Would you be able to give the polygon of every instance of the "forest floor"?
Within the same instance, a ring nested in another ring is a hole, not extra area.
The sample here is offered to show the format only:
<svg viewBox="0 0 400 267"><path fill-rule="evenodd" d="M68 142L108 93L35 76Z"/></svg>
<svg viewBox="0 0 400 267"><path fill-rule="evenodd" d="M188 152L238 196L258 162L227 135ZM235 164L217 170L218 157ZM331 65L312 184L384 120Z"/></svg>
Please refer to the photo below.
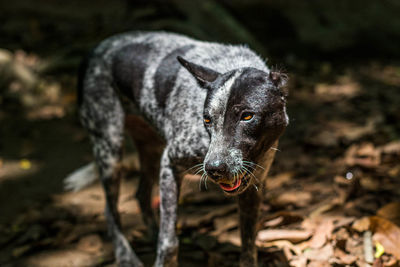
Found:
<svg viewBox="0 0 400 267"><path fill-rule="evenodd" d="M400 266L400 64L378 60L321 62L293 60L289 68L289 88L288 109L290 124L282 138L268 181L260 219L257 240L260 266ZM79 192L67 192L63 190L63 180L68 174L92 160L88 137L78 122L76 111L75 71L84 49L75 46L59 51L39 30L33 19L29 26L34 35L6 36L7 49L0 49L0 254L0 266L115 266L111 244L108 238L103 212L104 198L101 186L97 183ZM179 258L180 266L238 266L240 246L235 198L226 198L215 185L208 183L208 190L199 189L199 176L186 176L183 182L180 202L178 228L180 244ZM155 257L156 243L146 237L146 227L142 221L137 202L134 196L138 183L139 165L134 145L128 140L126 150L125 177L122 183L119 207L122 218L123 231L146 266L151 266ZM59 31L49 27L50 34L59 35L59 43L75 38L69 26L72 22L64 17L66 10L50 10L63 18ZM21 42L33 42L31 53L17 48ZM10 33L24 27L16 21ZM157 210L157 192L155 192L153 207ZM89 46L94 41L79 40ZM75 25L73 29L77 32L81 29Z"/></svg>
<svg viewBox="0 0 400 267"><path fill-rule="evenodd" d="M364 266L367 262L374 266L398 266L400 241L400 141L398 136L400 67L375 62L366 64L343 66L337 72L328 64L320 66L321 72L311 74L295 73L291 75L288 109L291 122L281 141L267 185L257 241L260 266ZM0 116L2 127L2 154L0 160L0 266L112 266L114 261L103 215L104 198L101 187L98 183L78 192L64 192L62 182L66 175L92 160L87 136L76 119L74 74L35 76L32 71L33 79L38 79L39 86L31 89L23 84L24 80L13 79L2 96L2 109ZM198 190L199 176L186 176L183 183L178 227L180 236L180 261L183 266L237 266L240 246L235 200L224 196L216 186L209 184L208 190ZM132 144L128 141L127 150L128 159L125 164L126 177L121 186L120 209L124 231L141 259L150 267L155 255L155 243L145 237L146 228L142 221L134 194L138 181L138 159ZM8 56L13 67L27 72L42 61L37 56L19 51L14 53L1 51ZM156 192L153 208L157 209Z"/></svg>

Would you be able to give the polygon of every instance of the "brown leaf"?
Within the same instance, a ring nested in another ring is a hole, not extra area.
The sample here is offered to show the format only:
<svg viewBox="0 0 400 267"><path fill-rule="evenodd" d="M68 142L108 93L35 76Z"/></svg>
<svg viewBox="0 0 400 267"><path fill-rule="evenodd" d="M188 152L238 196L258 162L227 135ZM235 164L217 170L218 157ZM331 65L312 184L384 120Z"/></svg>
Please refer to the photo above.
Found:
<svg viewBox="0 0 400 267"><path fill-rule="evenodd" d="M392 202L385 205L378 210L377 213L378 216L386 219L392 222L398 224L396 225L400 226L400 202Z"/></svg>
<svg viewBox="0 0 400 267"><path fill-rule="evenodd" d="M321 248L330 238L332 234L333 228L334 230L333 220L331 219L323 219L318 225L310 241L310 247L313 248Z"/></svg>
<svg viewBox="0 0 400 267"><path fill-rule="evenodd" d="M306 259L317 261L327 261L332 257L334 253L332 245L328 243L323 247L319 249L309 249L304 252L304 255L308 258Z"/></svg>
<svg viewBox="0 0 400 267"><path fill-rule="evenodd" d="M371 216L370 219L371 225L371 229L374 234L373 236L373 240L382 244L385 249L385 252L392 254L400 261L400 229L397 225L383 218L376 216Z"/></svg>
<svg viewBox="0 0 400 267"><path fill-rule="evenodd" d="M278 205L282 205L285 206L289 204L292 204L298 207L304 207L308 205L311 201L312 200L312 196L310 192L305 191L301 192L297 191L293 191L291 192L285 192L279 195L275 201Z"/></svg>
<svg viewBox="0 0 400 267"><path fill-rule="evenodd" d="M241 246L241 242L239 230L237 229L232 231L221 233L218 237L218 241L219 243L223 243L227 242L231 243L236 246Z"/></svg>
<svg viewBox="0 0 400 267"><path fill-rule="evenodd" d="M270 190L278 188L287 183L293 178L294 174L295 173L289 172L283 172L285 173L281 173L275 176L269 177L267 180L267 188Z"/></svg>
<svg viewBox="0 0 400 267"><path fill-rule="evenodd" d="M276 247L283 250L288 249L292 251L296 256L300 256L302 253L302 252L301 248L297 245L295 245L290 242L286 240L280 240L269 242L262 242L258 240L256 240L256 244L258 247L262 247L267 248ZM289 253L284 253L287 254Z"/></svg>
<svg viewBox="0 0 400 267"><path fill-rule="evenodd" d="M311 236L311 232L310 231L302 230L298 230L278 229L271 229L267 230L262 230L258 232L257 239L265 242L277 240L287 240L293 243L297 243L306 240Z"/></svg>
<svg viewBox="0 0 400 267"><path fill-rule="evenodd" d="M216 236L228 230L233 228L238 227L238 218L237 214L231 214L233 215L225 216L214 219L214 226L215 230L209 234Z"/></svg>
<svg viewBox="0 0 400 267"><path fill-rule="evenodd" d="M400 141L398 140L399 141L394 141L387 144L382 147L381 148L382 152L386 154L395 154L400 155Z"/></svg>
<svg viewBox="0 0 400 267"><path fill-rule="evenodd" d="M370 221L369 217L364 217L362 218L357 220L353 223L352 228L357 231L359 232L363 232L369 229L370 227Z"/></svg>
<svg viewBox="0 0 400 267"><path fill-rule="evenodd" d="M299 214L295 212L291 211L279 211L266 218L264 224L265 227L277 227L277 226L290 224L302 221L303 217Z"/></svg>
<svg viewBox="0 0 400 267"><path fill-rule="evenodd" d="M358 258L354 255L351 255L344 252L343 250L339 249L336 248L334 251L334 256L336 257L335 262L335 263L340 264L350 265L354 263L357 259Z"/></svg>
<svg viewBox="0 0 400 267"><path fill-rule="evenodd" d="M361 166L367 168L374 168L378 167L381 162L380 151L379 149L376 149L372 143L363 143L365 144L357 145L353 145L346 151L345 160L346 165L351 166Z"/></svg>
<svg viewBox="0 0 400 267"><path fill-rule="evenodd" d="M202 210L197 209L197 211L192 210L188 212L184 212L179 216L178 225L179 228L192 227L197 227L202 224L212 221L214 218L226 215L234 211L238 207L234 204L229 205L217 205L219 206L214 205L206 208L200 209Z"/></svg>
<svg viewBox="0 0 400 267"><path fill-rule="evenodd" d="M77 248L81 251L84 251L90 253L95 254L99 253L102 249L103 247L103 243L100 237L96 234L93 234L82 237L77 244Z"/></svg>

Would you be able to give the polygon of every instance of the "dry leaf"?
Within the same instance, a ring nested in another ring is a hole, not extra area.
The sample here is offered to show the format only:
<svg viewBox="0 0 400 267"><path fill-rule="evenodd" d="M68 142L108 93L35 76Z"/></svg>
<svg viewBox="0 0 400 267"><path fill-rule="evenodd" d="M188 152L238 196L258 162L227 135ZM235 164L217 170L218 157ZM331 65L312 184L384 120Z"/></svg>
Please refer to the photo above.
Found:
<svg viewBox="0 0 400 267"><path fill-rule="evenodd" d="M357 231L359 232L363 232L369 229L370 227L370 218L368 217L364 217L362 218L357 220L353 223L352 228Z"/></svg>
<svg viewBox="0 0 400 267"><path fill-rule="evenodd" d="M304 207L308 205L311 201L312 200L312 196L310 192L304 191L302 192L296 191L292 192L285 192L281 194L273 201L280 205L285 206L289 204L292 204L298 207Z"/></svg>
<svg viewBox="0 0 400 267"><path fill-rule="evenodd" d="M307 249L304 253L304 255L308 258L306 259L317 261L327 261L331 258L332 258L334 253L332 245L328 243L323 247L319 249Z"/></svg>
<svg viewBox="0 0 400 267"><path fill-rule="evenodd" d="M80 239L77 245L77 247L79 250L94 254L95 254L99 253L102 249L103 247L103 243L99 235L95 234L91 234L83 237Z"/></svg>
<svg viewBox="0 0 400 267"><path fill-rule="evenodd" d="M310 247L313 248L321 248L330 238L334 229L333 221L331 217L330 219L324 219L318 224L312 237L310 241Z"/></svg>
<svg viewBox="0 0 400 267"><path fill-rule="evenodd" d="M275 227L277 226L290 224L302 221L303 217L299 214L295 212L291 211L280 211L273 214L266 219L265 220L264 226L267 227Z"/></svg>
<svg viewBox="0 0 400 267"><path fill-rule="evenodd" d="M400 261L400 228L393 223L383 218L376 216L371 216L370 219L371 225L371 229L374 234L373 237L373 241L381 243L384 248L386 252L392 254Z"/></svg>
<svg viewBox="0 0 400 267"><path fill-rule="evenodd" d="M344 250L338 249L336 248L334 251L334 256L336 257L335 262L335 263L340 264L350 265L354 263L357 259L358 258L354 255L348 254L343 251Z"/></svg>
<svg viewBox="0 0 400 267"><path fill-rule="evenodd" d="M392 202L390 203L389 203L380 208L377 212L377 216L384 218L392 222L398 224L396 225L400 226L400 202Z"/></svg>
<svg viewBox="0 0 400 267"><path fill-rule="evenodd" d="M346 151L345 160L346 165L351 166L359 166L367 168L375 168L379 166L381 162L380 151L379 149L376 149L372 143L363 143L365 144L357 145L353 145Z"/></svg>
<svg viewBox="0 0 400 267"><path fill-rule="evenodd" d="M214 219L214 226L215 230L214 231L209 234L215 236L216 236L228 230L233 228L238 227L238 223L239 223L237 214L232 214L232 215L221 217Z"/></svg>
<svg viewBox="0 0 400 267"><path fill-rule="evenodd" d="M272 190L278 188L290 181L293 178L294 174L295 173L289 172L283 172L285 173L281 173L275 176L268 177L267 181L266 181L268 190Z"/></svg>
<svg viewBox="0 0 400 267"><path fill-rule="evenodd" d="M293 243L297 243L306 240L311 236L311 232L310 231L302 230L297 230L277 229L271 229L267 230L262 230L258 232L257 239L265 242L277 240L287 240Z"/></svg>

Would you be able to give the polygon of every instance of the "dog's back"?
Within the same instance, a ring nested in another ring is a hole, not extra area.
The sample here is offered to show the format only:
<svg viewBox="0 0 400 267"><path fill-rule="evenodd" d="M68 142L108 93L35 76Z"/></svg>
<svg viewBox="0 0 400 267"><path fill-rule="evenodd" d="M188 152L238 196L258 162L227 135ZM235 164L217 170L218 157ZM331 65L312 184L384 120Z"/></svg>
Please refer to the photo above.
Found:
<svg viewBox="0 0 400 267"><path fill-rule="evenodd" d="M181 35L162 32L133 32L115 36L105 40L91 53L85 75L80 83L89 85L94 77L104 83L113 84L124 95L131 99L138 109L154 126L164 139L171 140L179 136L186 140L197 132L202 133L192 143L201 143L207 147L207 140L201 140L206 135L202 125L203 115L203 107L207 91L200 87L193 78L182 66L177 60L177 56L181 56L188 60L219 71L224 73L237 68L252 67L267 71L265 64L255 53L246 47L240 46L225 45L198 41ZM90 99L90 102L98 102L95 96L99 95L100 91L114 89L107 86L102 87L84 86L83 98ZM108 92L103 92L106 96L112 94ZM197 129L186 129L193 127Z"/></svg>

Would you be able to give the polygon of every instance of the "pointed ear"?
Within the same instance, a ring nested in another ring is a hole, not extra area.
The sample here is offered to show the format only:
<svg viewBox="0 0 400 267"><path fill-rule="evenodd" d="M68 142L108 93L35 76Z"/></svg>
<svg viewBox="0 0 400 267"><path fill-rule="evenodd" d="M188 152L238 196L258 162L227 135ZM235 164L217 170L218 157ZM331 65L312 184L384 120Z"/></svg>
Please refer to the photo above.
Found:
<svg viewBox="0 0 400 267"><path fill-rule="evenodd" d="M288 79L288 75L280 71L271 70L269 74L269 79L274 86L278 89L283 97L287 97L289 92L285 86L287 83Z"/></svg>
<svg viewBox="0 0 400 267"><path fill-rule="evenodd" d="M200 86L204 86L208 83L215 81L220 74L220 73L206 67L201 66L190 62L186 60L179 56L178 55L177 59L181 65L187 69L196 79Z"/></svg>
<svg viewBox="0 0 400 267"><path fill-rule="evenodd" d="M271 70L269 74L269 78L271 82L272 82L275 87L280 88L284 87L286 84L288 79L288 75L282 72L278 71Z"/></svg>

